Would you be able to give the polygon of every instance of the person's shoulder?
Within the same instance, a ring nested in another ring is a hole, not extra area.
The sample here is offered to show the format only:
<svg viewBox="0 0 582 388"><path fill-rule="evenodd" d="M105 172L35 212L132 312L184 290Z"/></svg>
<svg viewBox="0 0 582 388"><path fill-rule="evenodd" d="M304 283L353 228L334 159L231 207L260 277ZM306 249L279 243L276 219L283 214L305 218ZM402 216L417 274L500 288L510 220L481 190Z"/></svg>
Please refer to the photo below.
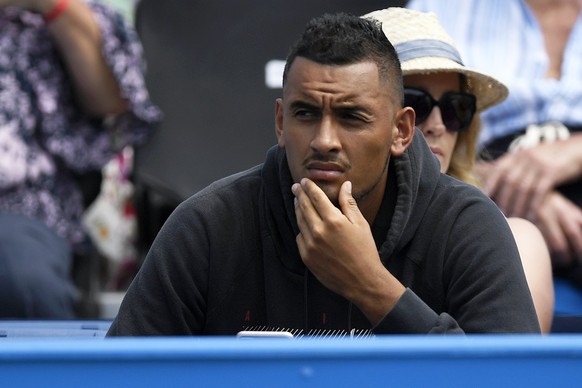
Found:
<svg viewBox="0 0 582 388"><path fill-rule="evenodd" d="M209 185L197 194L202 195L207 195L207 193L214 193L217 191L227 190L230 188L236 189L234 188L253 186L262 181L261 177L262 165L258 165L248 169L219 179Z"/></svg>
<svg viewBox="0 0 582 388"><path fill-rule="evenodd" d="M206 203L214 199L231 200L237 201L250 196L256 196L262 184L262 176L261 178L262 165L258 165L248 169L219 179L210 184L198 192L189 197L185 202L192 204L195 203Z"/></svg>
<svg viewBox="0 0 582 388"><path fill-rule="evenodd" d="M459 193L465 193L465 195L473 195L477 197L488 198L480 189L473 185L451 176L446 174L441 173L439 182L439 186L444 189L450 190Z"/></svg>
<svg viewBox="0 0 582 388"><path fill-rule="evenodd" d="M441 205L452 206L459 211L470 209L479 212L483 211L492 214L499 213L500 218L504 218L501 212L495 203L478 187L445 174L441 174L436 194L439 198Z"/></svg>
<svg viewBox="0 0 582 388"><path fill-rule="evenodd" d="M262 166L257 166L250 169L220 179L210 184L201 190L182 201L174 210L169 218L170 222L182 225L193 225L192 220L206 220L195 224L202 225L213 225L219 228L227 219L231 226L235 223L247 222L258 214L259 201L262 184L260 171Z"/></svg>

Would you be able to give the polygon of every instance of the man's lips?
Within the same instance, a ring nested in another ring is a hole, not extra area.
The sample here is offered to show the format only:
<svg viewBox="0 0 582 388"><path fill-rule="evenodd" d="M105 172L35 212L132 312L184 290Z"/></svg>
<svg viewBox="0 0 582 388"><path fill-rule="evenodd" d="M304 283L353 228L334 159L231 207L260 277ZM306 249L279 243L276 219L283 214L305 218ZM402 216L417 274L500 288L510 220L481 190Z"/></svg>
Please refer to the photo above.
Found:
<svg viewBox="0 0 582 388"><path fill-rule="evenodd" d="M334 180L341 176L344 172L344 168L340 165L336 163L330 162L313 161L307 164L306 168L308 172L308 177L315 181L320 180Z"/></svg>

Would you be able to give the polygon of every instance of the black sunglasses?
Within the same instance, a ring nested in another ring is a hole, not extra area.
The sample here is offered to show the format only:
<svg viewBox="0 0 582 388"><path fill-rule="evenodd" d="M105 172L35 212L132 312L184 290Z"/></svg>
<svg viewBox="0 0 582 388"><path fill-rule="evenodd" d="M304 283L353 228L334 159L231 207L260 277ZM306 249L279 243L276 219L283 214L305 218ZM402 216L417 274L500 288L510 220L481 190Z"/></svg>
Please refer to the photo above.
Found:
<svg viewBox="0 0 582 388"><path fill-rule="evenodd" d="M416 117L415 126L423 123L428 117L435 106L439 106L443 123L449 131L461 132L466 130L469 126L476 110L476 97L472 94L461 92L446 92L437 102L430 94L423 90L414 88L404 88L404 105L412 107L416 113Z"/></svg>

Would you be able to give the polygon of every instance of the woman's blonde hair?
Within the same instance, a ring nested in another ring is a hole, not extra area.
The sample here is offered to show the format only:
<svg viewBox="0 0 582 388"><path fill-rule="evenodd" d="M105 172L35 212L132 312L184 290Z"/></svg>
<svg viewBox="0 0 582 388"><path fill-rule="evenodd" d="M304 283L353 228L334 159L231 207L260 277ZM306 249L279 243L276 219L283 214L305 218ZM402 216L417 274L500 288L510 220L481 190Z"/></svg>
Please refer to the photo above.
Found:
<svg viewBox="0 0 582 388"><path fill-rule="evenodd" d="M479 120L474 117L473 121L467 131L459 133L451 158L449 167L446 173L460 180L473 185L479 186L478 180L475 174L476 150L477 140L480 127Z"/></svg>
<svg viewBox="0 0 582 388"><path fill-rule="evenodd" d="M448 169L446 173L460 180L473 185L479 187L479 182L475 174L475 165L477 158L477 145L480 128L480 120L477 112L474 116L468 129L459 133L457 138ZM466 85L466 81L461 73L461 85ZM466 86L463 86L462 89L466 90Z"/></svg>

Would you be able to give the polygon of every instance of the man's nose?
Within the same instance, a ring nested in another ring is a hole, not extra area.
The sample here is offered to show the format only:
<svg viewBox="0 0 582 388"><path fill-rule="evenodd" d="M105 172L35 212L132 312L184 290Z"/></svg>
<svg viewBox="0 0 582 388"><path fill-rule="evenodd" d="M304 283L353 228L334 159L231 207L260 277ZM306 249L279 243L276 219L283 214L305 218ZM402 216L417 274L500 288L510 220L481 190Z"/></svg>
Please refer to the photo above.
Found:
<svg viewBox="0 0 582 388"><path fill-rule="evenodd" d="M321 121L319 128L315 133L311 143L312 148L323 154L341 149L341 143L339 134L340 128L337 122L334 121L333 118L328 117L324 117Z"/></svg>

